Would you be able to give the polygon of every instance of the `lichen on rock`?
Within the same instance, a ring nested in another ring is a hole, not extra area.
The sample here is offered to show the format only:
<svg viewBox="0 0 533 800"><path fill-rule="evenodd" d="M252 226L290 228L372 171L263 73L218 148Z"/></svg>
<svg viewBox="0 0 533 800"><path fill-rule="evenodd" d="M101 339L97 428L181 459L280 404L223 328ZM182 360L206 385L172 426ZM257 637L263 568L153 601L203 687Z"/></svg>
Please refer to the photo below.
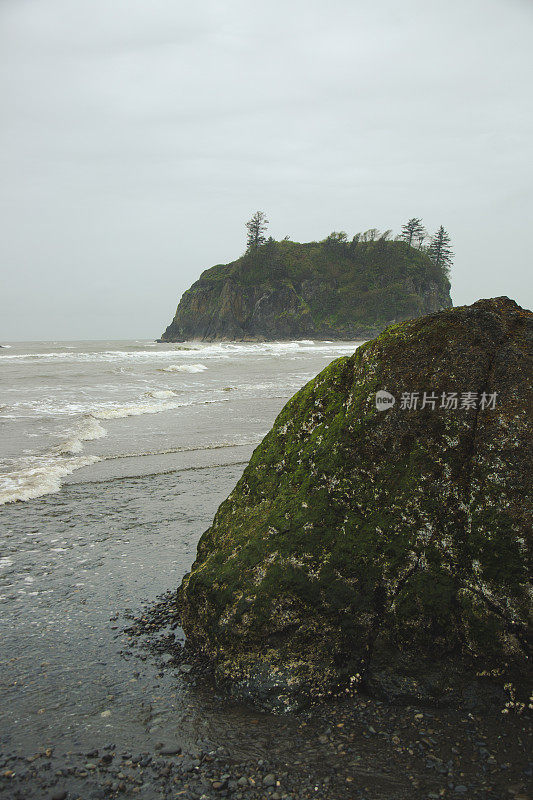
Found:
<svg viewBox="0 0 533 800"><path fill-rule="evenodd" d="M335 360L286 404L231 493L200 540L196 559L178 592L180 616L189 642L211 661L219 678L227 681L234 692L272 708L293 708L303 701L361 685L381 696L443 701L482 684L496 694L509 676L520 684L528 663L528 616L530 612L530 565L531 395L533 315L505 297L445 311L391 327L348 357ZM494 407L440 408L441 395L453 393L497 394ZM402 409L399 399L403 393L433 393L438 399L435 408ZM393 394L398 401L386 411L376 409L375 394L380 389ZM499 673L500 683L479 676Z"/></svg>

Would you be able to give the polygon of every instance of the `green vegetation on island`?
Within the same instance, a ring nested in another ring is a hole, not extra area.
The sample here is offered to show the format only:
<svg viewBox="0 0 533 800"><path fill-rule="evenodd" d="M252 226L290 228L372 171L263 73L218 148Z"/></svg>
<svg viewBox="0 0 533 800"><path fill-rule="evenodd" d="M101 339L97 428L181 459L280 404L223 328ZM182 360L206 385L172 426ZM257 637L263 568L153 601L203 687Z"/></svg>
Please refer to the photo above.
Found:
<svg viewBox="0 0 533 800"><path fill-rule="evenodd" d="M390 230L383 233L373 229L349 238L345 232L333 232L323 241L303 243L294 242L286 238L280 241L265 237L267 221L263 212L257 212L247 224L247 249L243 256L228 264L219 264L203 272L199 279L183 294L174 318L162 336L163 341L204 340L262 340L304 338L327 339L356 339L373 337L389 324L420 316L451 306L449 275L451 252L449 236L442 226L429 244L425 245L426 234L418 219L409 220L399 238L392 240Z"/></svg>

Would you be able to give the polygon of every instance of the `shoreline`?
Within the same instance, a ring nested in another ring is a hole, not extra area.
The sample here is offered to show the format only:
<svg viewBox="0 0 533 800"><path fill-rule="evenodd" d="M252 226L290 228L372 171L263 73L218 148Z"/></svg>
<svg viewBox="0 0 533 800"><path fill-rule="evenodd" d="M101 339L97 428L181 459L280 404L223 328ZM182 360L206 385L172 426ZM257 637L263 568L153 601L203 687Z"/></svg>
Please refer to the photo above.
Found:
<svg viewBox="0 0 533 800"><path fill-rule="evenodd" d="M238 800L434 800L464 796L478 800L501 800L511 794L523 800L532 769L527 760L529 721L513 714L481 713L475 708L427 708L419 704L391 705L358 693L279 717L229 698L195 669L173 615L157 618L153 598L175 590L194 560L199 535L210 526L217 508L235 487L256 440L264 435L291 384L303 384L306 374L331 355L331 345L309 357L291 349L290 361L267 357L218 359L204 372L171 378L206 393L231 387L232 405L197 405L171 419L158 414L113 421L113 435L87 444L87 451L106 458L67 478L59 493L1 507L7 531L0 575L2 703L0 738L0 799L7 800L94 800L112 798L207 800L222 797ZM160 390L158 370L151 365L132 380L129 372L113 372L116 387L143 397L147 387ZM102 396L99 354L84 375L93 375L98 398ZM133 630L144 614L149 628ZM63 368L48 367L59 377ZM28 375L19 365L15 374Z"/></svg>
<svg viewBox="0 0 533 800"><path fill-rule="evenodd" d="M62 751L49 741L30 754L3 752L0 756L0 798L7 800L94 798L182 798L186 800L213 800L218 797L239 800L393 800L420 800L467 797L482 800L499 800L507 796L528 800L527 785L531 781L532 765L527 759L530 722L525 716L492 712L477 713L463 709L390 704L359 694L345 698L337 698L296 713L275 716L250 706L238 705L240 728L235 737L209 735L186 745L177 729L173 737L157 735L157 717L153 720L151 745L132 751L108 742L91 749ZM170 594L131 621L131 615L122 613L125 622L119 635L126 638L127 653L143 661L154 660L160 671L175 667L190 685L191 694L206 681L192 668L182 637L169 610ZM222 716L235 713L235 705L211 684L207 687Z"/></svg>
<svg viewBox="0 0 533 800"><path fill-rule="evenodd" d="M136 736L131 748L114 740L117 730L105 733L107 711L102 712L100 728L93 733L90 747L66 747L45 734L35 749L4 747L0 752L0 800L62 800L118 798L213 800L220 798L243 800L434 800L463 797L476 800L501 800L505 797L528 800L527 788L532 776L532 764L528 760L528 740L531 734L530 718L512 713L505 715L491 709L479 714L475 708L429 707L419 704L389 704L361 693L320 703L297 713L275 715L232 700L216 687L205 670L197 670L176 619L172 592L167 592L134 615L129 609L118 608L103 625L117 639L120 657L128 661L131 675L149 674L143 685L149 690L138 711L143 717L144 737ZM192 728L185 730L177 716L174 725L165 725L160 714L181 683L185 700L199 717ZM219 718L218 726L209 725L209 718ZM164 686L156 676L169 678ZM163 706L152 705L158 697Z"/></svg>

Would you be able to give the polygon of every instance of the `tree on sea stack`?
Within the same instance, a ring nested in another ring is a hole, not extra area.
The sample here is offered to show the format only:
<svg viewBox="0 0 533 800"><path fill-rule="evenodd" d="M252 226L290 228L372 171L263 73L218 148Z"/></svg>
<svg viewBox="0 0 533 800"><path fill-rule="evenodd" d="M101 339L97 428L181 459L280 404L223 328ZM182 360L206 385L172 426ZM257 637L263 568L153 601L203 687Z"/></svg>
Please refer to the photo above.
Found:
<svg viewBox="0 0 533 800"><path fill-rule="evenodd" d="M246 227L248 231L247 238L247 249L250 250L255 249L266 242L265 232L266 232L269 221L264 213L258 210L246 224Z"/></svg>
<svg viewBox="0 0 533 800"><path fill-rule="evenodd" d="M408 247L404 240L389 240L390 231L368 230L349 239L347 233L338 229L323 239L303 243L277 237L277 241L270 237L265 214L259 211L247 222L247 240L240 257L226 264L218 264L204 271L182 296L173 320L162 336L165 341L206 340L284 340L307 339L360 341L375 336L389 324L452 306L449 281L445 273L434 265L427 253L427 248Z"/></svg>
<svg viewBox="0 0 533 800"><path fill-rule="evenodd" d="M421 244L426 234L426 231L420 218L411 218L402 228L402 232L401 236L403 240L407 242L408 246L412 246L413 241L417 241Z"/></svg>
<svg viewBox="0 0 533 800"><path fill-rule="evenodd" d="M436 233L433 237L429 246L428 253L435 266L442 268L447 273L453 262L453 252L450 245L451 241L450 237L442 225L441 225Z"/></svg>
<svg viewBox="0 0 533 800"><path fill-rule="evenodd" d="M427 232L424 227L418 232L417 237L417 248L420 250L424 249L423 248L424 242L427 237Z"/></svg>

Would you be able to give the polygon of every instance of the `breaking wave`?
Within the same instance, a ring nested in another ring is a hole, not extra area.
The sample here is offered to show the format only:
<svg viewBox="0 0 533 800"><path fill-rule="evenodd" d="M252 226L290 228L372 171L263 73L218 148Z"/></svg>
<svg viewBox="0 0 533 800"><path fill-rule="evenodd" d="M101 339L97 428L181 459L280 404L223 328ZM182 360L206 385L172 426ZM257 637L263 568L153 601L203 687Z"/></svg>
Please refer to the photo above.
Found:
<svg viewBox="0 0 533 800"><path fill-rule="evenodd" d="M92 415L87 416L71 434L68 439L58 446L57 451L63 454L79 454L83 449L83 442L102 438L107 436L107 432Z"/></svg>
<svg viewBox="0 0 533 800"><path fill-rule="evenodd" d="M176 394L174 391L166 389L167 390L153 390L146 392L146 396L155 398L156 399L164 399L173 396Z"/></svg>
<svg viewBox="0 0 533 800"><path fill-rule="evenodd" d="M120 459L136 458L150 456L157 456L183 453L200 452L231 448L259 445L264 437L260 438L251 438L249 437L233 441L217 442L204 445L200 445L188 447L176 447L159 450L144 451L140 452L121 453L105 456L102 460L108 461Z"/></svg>
<svg viewBox="0 0 533 800"><path fill-rule="evenodd" d="M93 411L92 416L96 419L112 419L123 418L145 414L152 414L159 413L163 411L175 409L189 404L168 401L155 404L146 403L111 407L99 410Z"/></svg>
<svg viewBox="0 0 533 800"><path fill-rule="evenodd" d="M161 371L166 372L179 372L198 373L207 370L207 367L204 365L199 363L197 364L170 365L161 369Z"/></svg>
<svg viewBox="0 0 533 800"><path fill-rule="evenodd" d="M131 364L142 363L156 365L166 361L174 361L178 358L186 360L193 358L210 359L227 359L261 355L283 356L289 353L296 353L304 348L308 352L340 354L352 353L361 341L350 342L309 340L295 340L282 342L239 342L193 343L188 346L167 346L163 349L146 349L147 345L142 345L140 350L130 346L120 350L102 350L94 352L74 351L71 347L56 351L33 353L0 354L0 360L8 362L14 360L45 362L70 361L95 363L100 362ZM204 365L192 364L188 366L204 366ZM186 366L173 364L169 366Z"/></svg>
<svg viewBox="0 0 533 800"><path fill-rule="evenodd" d="M56 493L60 491L63 478L80 468L101 461L98 456L84 456L72 458L57 455L40 458L25 458L27 466L21 469L0 476L0 505L20 501L25 501L37 498L50 493Z"/></svg>
<svg viewBox="0 0 533 800"><path fill-rule="evenodd" d="M183 403L161 400L157 403L143 403L105 408L93 411L85 416L78 425L67 436L63 442L44 455L26 456L21 458L16 468L0 475L0 505L18 501L27 501L61 490L62 479L76 470L103 460L101 457L93 455L79 456L83 449L84 442L99 439L108 435L106 430L98 420L121 418L146 414L153 414L168 410L191 405L192 403ZM175 394L169 390L155 390L147 395L164 398ZM219 403L225 400L211 400L203 403Z"/></svg>
<svg viewBox="0 0 533 800"><path fill-rule="evenodd" d="M284 400L316 372L308 364L310 355L335 356L355 351L357 343L302 340L289 342L192 342L181 345L156 344L139 341L119 349L111 342L80 344L38 343L39 352L22 352L22 345L14 345L13 355L0 348L0 366L14 377L3 384L0 406L2 424L20 438L19 456L0 462L0 504L29 500L59 491L66 477L76 470L111 457L103 453L117 449L114 441L92 448L97 455L84 451L85 444L113 433L114 420L171 412L190 406L227 402L230 397L247 402L258 396ZM266 370L262 382L249 381L246 361L260 366L273 357L281 369ZM147 441L167 424L163 416L160 426L146 419ZM135 425L117 423L118 442L126 440ZM23 449L28 443L28 437L35 437L41 444L32 451ZM214 448L236 446L238 442L212 443ZM187 375L207 371L210 375L187 380ZM139 450L150 449L143 436ZM241 365L245 367L243 384L239 377ZM184 446L167 452L181 452L190 449ZM153 439L171 446L172 440ZM299 359L301 364L296 371L294 361ZM116 458L135 455L123 453ZM154 454L166 452L154 448Z"/></svg>

